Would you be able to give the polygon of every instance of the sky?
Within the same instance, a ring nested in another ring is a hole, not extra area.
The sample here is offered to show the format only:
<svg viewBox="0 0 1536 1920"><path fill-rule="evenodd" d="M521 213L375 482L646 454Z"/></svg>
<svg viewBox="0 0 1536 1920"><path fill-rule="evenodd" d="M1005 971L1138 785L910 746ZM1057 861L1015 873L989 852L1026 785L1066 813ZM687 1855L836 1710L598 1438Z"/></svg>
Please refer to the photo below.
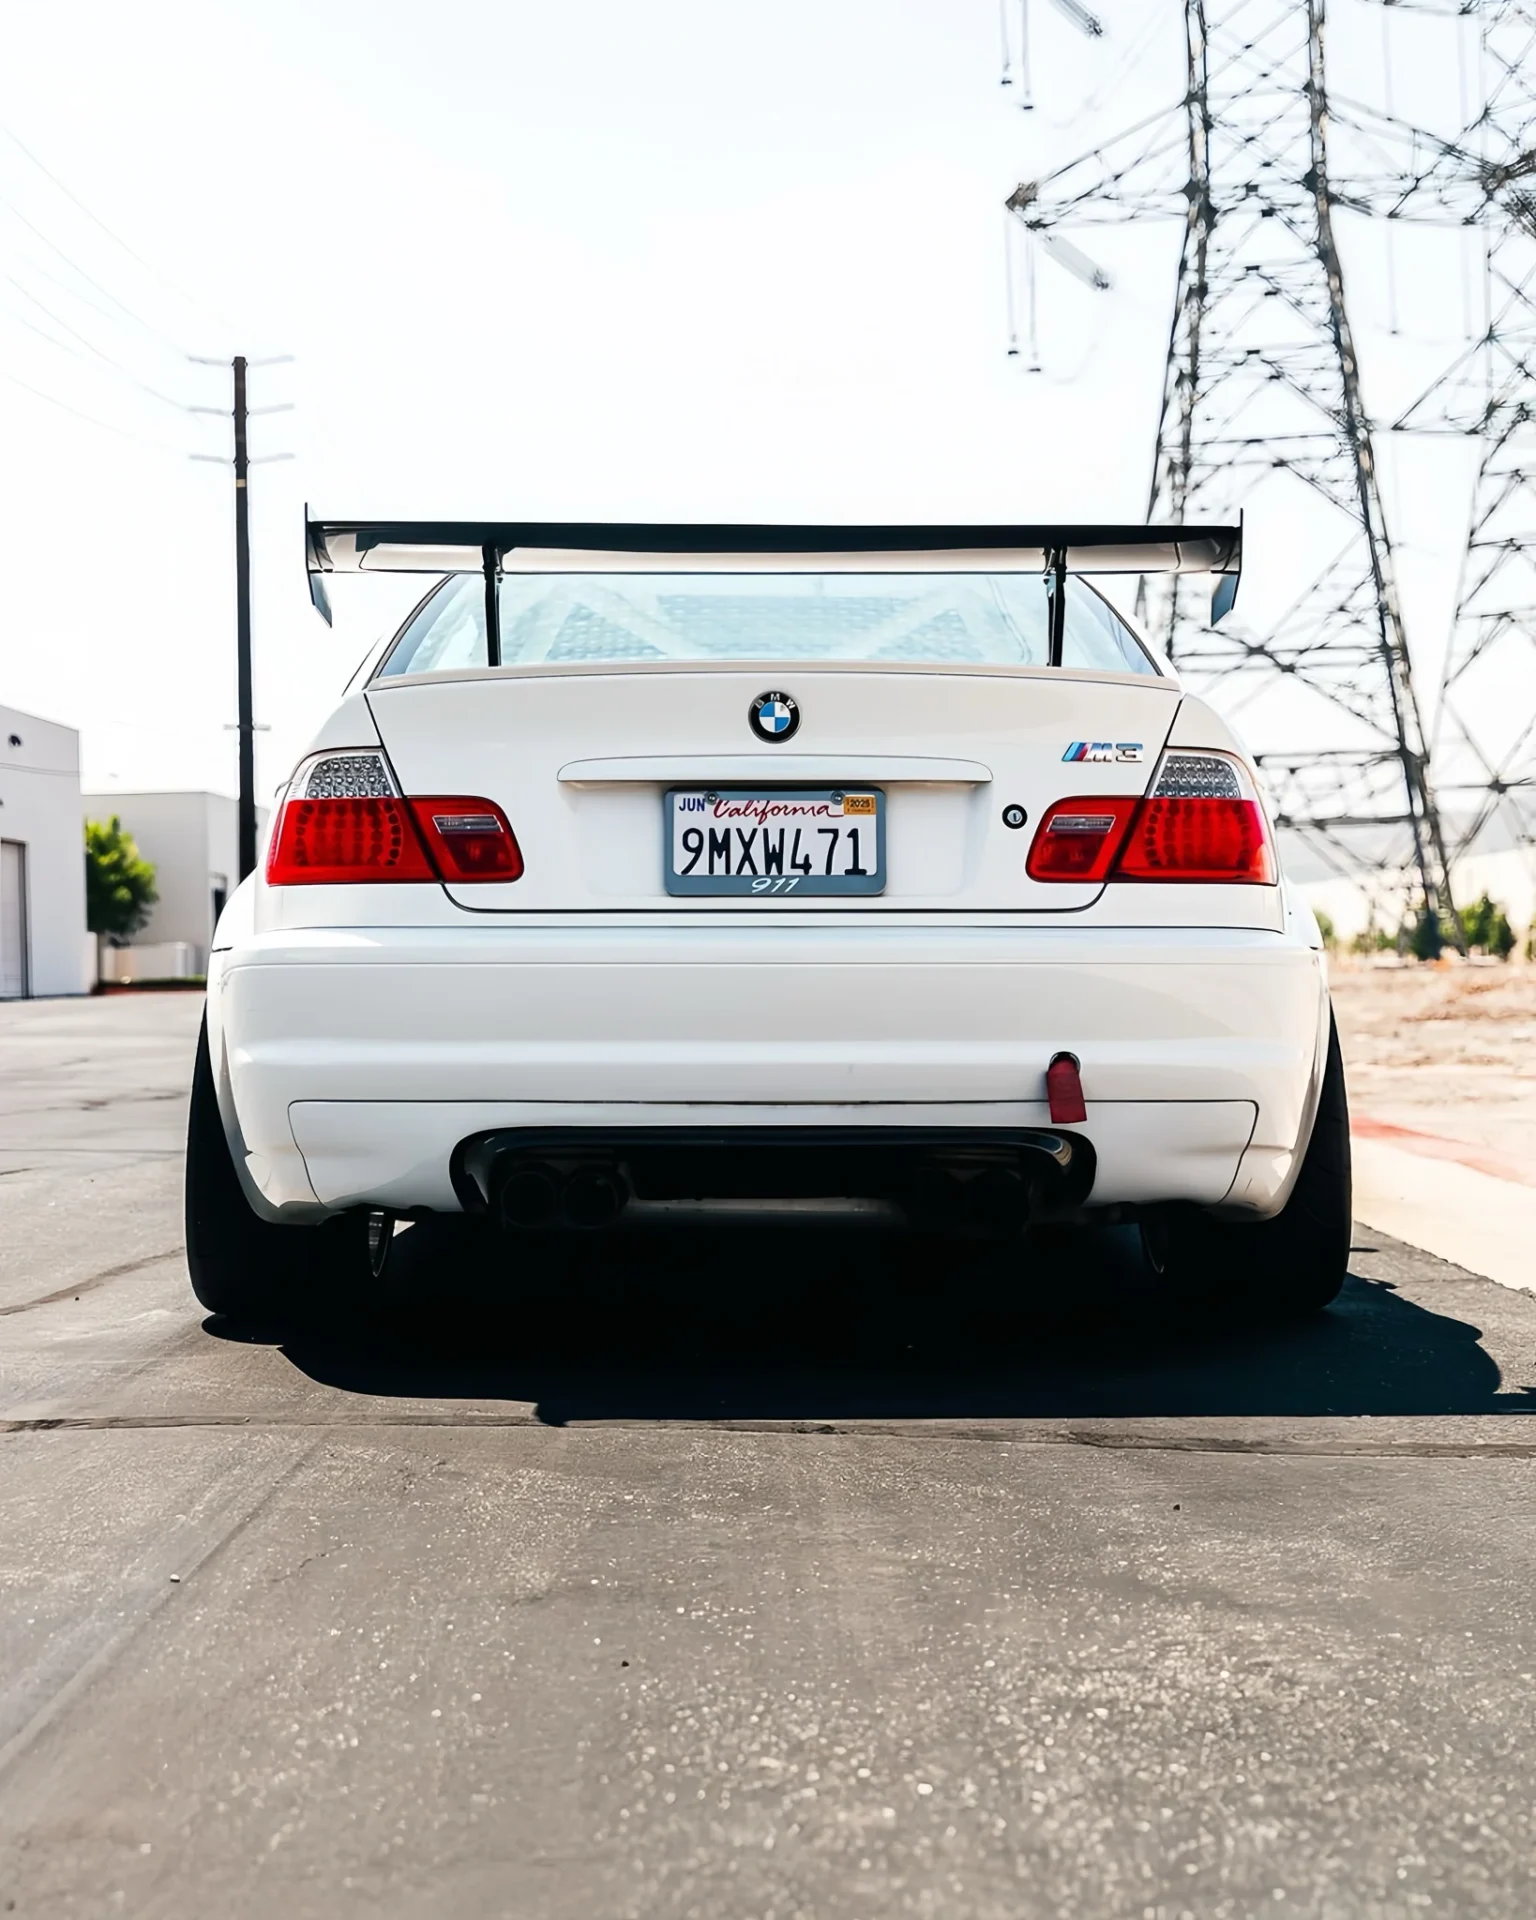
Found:
<svg viewBox="0 0 1536 1920"><path fill-rule="evenodd" d="M251 373L252 421L255 654L260 794L282 781L369 644L418 597L414 582L337 582L333 632L310 610L303 572L302 505L328 516L828 520L1142 519L1177 256L1177 228L1106 237L1117 286L1097 295L1046 263L1038 271L1042 371L1008 354L1003 200L1012 188L1180 96L1184 47L1172 0L1095 0L1107 31L1090 42L1047 0L1029 0L1033 112L1001 85L998 0L651 0L440 0L430 9L396 0L145 0L137 8L80 0L69 8L8 9L0 123L0 700L80 728L86 790L235 786L234 632L227 364L232 352L275 361ZM1459 345L1455 255L1406 254L1389 281L1378 235L1346 238L1367 367L1406 392ZM1429 678L1452 590L1466 480L1465 450L1440 448L1388 465L1388 504L1402 519L1410 612ZM1453 119L1454 22L1393 20L1396 105ZM1378 98L1383 78L1380 9L1338 0L1332 31L1334 86ZM1261 509L1248 525L1251 553L1285 522ZM1389 295L1410 319L1386 338ZM1019 0L1004 0L1016 56Z"/></svg>

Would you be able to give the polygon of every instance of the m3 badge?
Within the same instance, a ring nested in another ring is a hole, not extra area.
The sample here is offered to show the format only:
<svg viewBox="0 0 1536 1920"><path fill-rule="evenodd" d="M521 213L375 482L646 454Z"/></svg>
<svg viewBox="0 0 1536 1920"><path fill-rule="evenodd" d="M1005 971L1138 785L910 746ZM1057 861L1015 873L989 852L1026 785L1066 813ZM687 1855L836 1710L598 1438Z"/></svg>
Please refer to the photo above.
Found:
<svg viewBox="0 0 1536 1920"><path fill-rule="evenodd" d="M1118 763L1140 763L1144 756L1143 742L1116 743L1077 741L1070 744L1062 756L1063 762Z"/></svg>

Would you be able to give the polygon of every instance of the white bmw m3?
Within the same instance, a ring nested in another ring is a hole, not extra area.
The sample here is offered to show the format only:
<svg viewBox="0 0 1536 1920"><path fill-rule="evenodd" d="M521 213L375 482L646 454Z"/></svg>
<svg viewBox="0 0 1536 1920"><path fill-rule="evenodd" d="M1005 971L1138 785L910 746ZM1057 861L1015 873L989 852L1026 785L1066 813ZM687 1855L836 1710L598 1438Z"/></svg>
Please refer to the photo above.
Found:
<svg viewBox="0 0 1536 1920"><path fill-rule="evenodd" d="M261 867L229 900L215 936L191 1111L186 1214L191 1282L205 1307L239 1316L368 1279L399 1220L467 1213L536 1260L564 1233L622 1230L661 1203L834 1198L884 1203L924 1229L1021 1242L1033 1223L1136 1222L1169 1291L1294 1313L1324 1306L1343 1282L1350 1240L1350 1165L1343 1075L1315 918L1286 885L1252 765L1229 730L1082 575L1207 573L1218 618L1236 594L1241 530L1047 527L808 528L309 522L307 563L322 612L327 575L382 570L433 574L434 585L401 630L374 651L286 783Z"/></svg>

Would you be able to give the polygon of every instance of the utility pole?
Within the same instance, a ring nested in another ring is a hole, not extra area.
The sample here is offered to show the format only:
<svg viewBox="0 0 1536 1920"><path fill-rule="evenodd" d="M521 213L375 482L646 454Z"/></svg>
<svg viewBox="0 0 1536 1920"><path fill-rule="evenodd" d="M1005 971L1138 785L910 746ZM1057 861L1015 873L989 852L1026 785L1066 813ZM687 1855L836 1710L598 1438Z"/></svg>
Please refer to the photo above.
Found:
<svg viewBox="0 0 1536 1920"><path fill-rule="evenodd" d="M250 415L292 411L291 402L249 409L247 397L247 369L286 363L292 356L281 355L253 361L236 355L230 363L233 381L233 438L235 493L238 736L239 742L238 859L239 879L243 881L256 867L257 825L254 756L254 718L248 476L251 465L294 457L289 453L274 453L250 460L248 449L248 422ZM190 458L224 465L226 456L195 452ZM188 411L224 417L224 408L196 405ZM222 367L227 363L220 359L189 355L195 364Z"/></svg>
<svg viewBox="0 0 1536 1920"><path fill-rule="evenodd" d="M238 853L239 878L243 880L255 869L257 832L255 790L248 477L246 357L233 358L233 395L237 634L238 729L239 745Z"/></svg>

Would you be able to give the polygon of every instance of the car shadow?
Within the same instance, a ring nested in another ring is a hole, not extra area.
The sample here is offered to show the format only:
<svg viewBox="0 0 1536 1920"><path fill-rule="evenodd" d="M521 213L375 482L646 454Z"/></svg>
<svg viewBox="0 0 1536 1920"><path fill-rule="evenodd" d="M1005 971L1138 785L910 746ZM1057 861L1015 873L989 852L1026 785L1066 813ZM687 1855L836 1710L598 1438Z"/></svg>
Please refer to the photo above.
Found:
<svg viewBox="0 0 1536 1920"><path fill-rule="evenodd" d="M280 1345L289 1362L314 1381L355 1394L453 1402L532 1404L539 1420L776 1421L1499 1414L1536 1412L1536 1387L1505 1387L1475 1324L1414 1302L1380 1272L1427 1260L1364 1231L1350 1277L1334 1306L1309 1321L1280 1325L1171 1316L1129 1230L1065 1236L1020 1256L867 1227L751 1220L728 1226L644 1232L602 1242L562 1242L521 1267L501 1251L475 1257L416 1228L396 1240L386 1300L284 1333ZM209 1331L243 1337L215 1319Z"/></svg>

